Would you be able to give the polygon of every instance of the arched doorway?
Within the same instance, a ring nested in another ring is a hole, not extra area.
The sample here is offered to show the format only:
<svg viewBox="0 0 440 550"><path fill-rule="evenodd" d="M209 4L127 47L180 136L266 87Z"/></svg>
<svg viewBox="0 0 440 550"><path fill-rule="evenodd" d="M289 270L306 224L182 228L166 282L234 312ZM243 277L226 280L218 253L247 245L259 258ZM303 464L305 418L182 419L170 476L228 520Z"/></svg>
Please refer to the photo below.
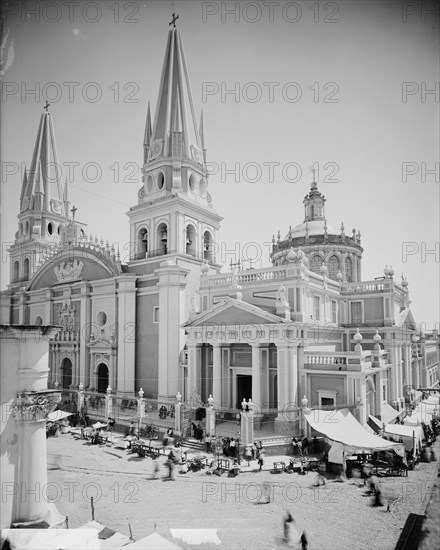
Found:
<svg viewBox="0 0 440 550"><path fill-rule="evenodd" d="M62 363L62 385L63 389L69 389L69 388L72 383L72 363L70 359L69 358L65 358Z"/></svg>
<svg viewBox="0 0 440 550"><path fill-rule="evenodd" d="M101 393L105 393L109 385L109 371L107 366L103 363L102 363L98 365L97 374L98 376L97 391Z"/></svg>

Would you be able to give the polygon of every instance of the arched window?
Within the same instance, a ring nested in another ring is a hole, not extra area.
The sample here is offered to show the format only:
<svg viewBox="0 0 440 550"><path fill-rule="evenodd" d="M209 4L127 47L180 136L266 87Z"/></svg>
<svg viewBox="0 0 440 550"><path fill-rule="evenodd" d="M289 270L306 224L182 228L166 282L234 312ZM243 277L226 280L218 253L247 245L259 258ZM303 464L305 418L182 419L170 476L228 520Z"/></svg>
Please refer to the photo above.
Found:
<svg viewBox="0 0 440 550"><path fill-rule="evenodd" d="M19 262L17 261L15 261L13 267L13 279L14 281L18 281L19 277L19 273L20 269Z"/></svg>
<svg viewBox="0 0 440 550"><path fill-rule="evenodd" d="M329 278L336 281L337 279L337 273L339 272L340 268L340 264L338 256L332 255L329 260L328 262L329 274Z"/></svg>
<svg viewBox="0 0 440 550"><path fill-rule="evenodd" d="M205 231L204 233L203 246L203 257L205 261L212 262L213 260L214 255L213 252L214 252L213 247L213 241L211 233L209 231Z"/></svg>
<svg viewBox="0 0 440 550"><path fill-rule="evenodd" d="M168 244L168 228L166 223L162 223L158 226L156 235L158 255L164 255L168 254L169 247Z"/></svg>
<svg viewBox="0 0 440 550"><path fill-rule="evenodd" d="M320 273L320 269L323 264L323 260L321 256L317 255L315 255L311 258L310 265L310 270L314 272L319 274Z"/></svg>
<svg viewBox="0 0 440 550"><path fill-rule="evenodd" d="M138 254L137 259L147 258L148 254L148 231L146 228L142 228L138 233L138 247L137 245Z"/></svg>
<svg viewBox="0 0 440 550"><path fill-rule="evenodd" d="M345 260L345 278L346 282L352 282L353 280L352 265L352 261L351 257L348 256Z"/></svg>
<svg viewBox="0 0 440 550"><path fill-rule="evenodd" d="M27 280L29 279L30 269L30 265L29 258L27 258L24 260L23 269L23 276L25 280Z"/></svg>
<svg viewBox="0 0 440 550"><path fill-rule="evenodd" d="M196 245L196 233L195 229L193 225L189 224L186 229L185 242L185 253L193 256L196 256L197 252Z"/></svg>

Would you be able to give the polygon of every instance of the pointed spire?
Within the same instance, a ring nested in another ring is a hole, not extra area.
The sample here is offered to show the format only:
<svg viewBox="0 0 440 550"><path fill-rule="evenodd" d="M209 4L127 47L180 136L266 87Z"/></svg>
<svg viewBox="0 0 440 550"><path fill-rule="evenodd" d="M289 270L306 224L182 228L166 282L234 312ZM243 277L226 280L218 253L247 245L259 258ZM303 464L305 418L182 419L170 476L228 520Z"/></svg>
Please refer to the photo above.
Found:
<svg viewBox="0 0 440 550"><path fill-rule="evenodd" d="M70 216L69 215L70 207L69 195L69 191L67 175L66 176L64 186L63 195L63 199L66 217Z"/></svg>
<svg viewBox="0 0 440 550"><path fill-rule="evenodd" d="M61 172L57 154L55 134L51 115L48 111L48 105L47 103L41 116L31 164L27 176L27 184L22 199L22 209L25 210L32 204L39 209L50 211L59 206L59 211L62 212L63 196L63 191L61 181ZM41 194L41 197L35 200L35 193Z"/></svg>
<svg viewBox="0 0 440 550"><path fill-rule="evenodd" d="M146 121L144 137L144 165L148 160L148 156L151 140L152 132L151 119L150 102L148 102L147 114Z"/></svg>
<svg viewBox="0 0 440 550"><path fill-rule="evenodd" d="M22 183L22 187L20 197L20 212L24 211L23 210L23 199L25 195L26 190L28 183L27 170L26 165L25 168Z"/></svg>
<svg viewBox="0 0 440 550"><path fill-rule="evenodd" d="M200 122L199 127L199 134L201 146L203 150L205 149L204 132L204 125L203 114L203 110L201 110Z"/></svg>
<svg viewBox="0 0 440 550"><path fill-rule="evenodd" d="M175 132L182 132L181 121L180 99L180 94L179 89L177 89L176 94L176 98L174 106L174 110L172 126L172 131Z"/></svg>
<svg viewBox="0 0 440 550"><path fill-rule="evenodd" d="M177 124L183 134L183 147L182 156L192 159L198 152L202 154L199 134L196 121L188 73L180 34L178 29L173 26L169 31L159 91L151 141L151 146L155 147L156 157L161 156L166 157L172 155L170 139L173 130Z"/></svg>

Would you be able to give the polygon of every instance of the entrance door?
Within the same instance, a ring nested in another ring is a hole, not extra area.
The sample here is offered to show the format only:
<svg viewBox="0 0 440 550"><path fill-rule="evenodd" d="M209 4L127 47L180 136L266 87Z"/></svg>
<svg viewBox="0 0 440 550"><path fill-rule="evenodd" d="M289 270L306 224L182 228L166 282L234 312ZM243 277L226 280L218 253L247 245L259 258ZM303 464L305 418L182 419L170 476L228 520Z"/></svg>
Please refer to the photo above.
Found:
<svg viewBox="0 0 440 550"><path fill-rule="evenodd" d="M70 359L66 357L63 361L62 366L62 385L63 389L69 389L69 387L72 383L72 364Z"/></svg>
<svg viewBox="0 0 440 550"><path fill-rule="evenodd" d="M236 380L237 384L236 408L241 409L241 404L244 398L247 402L252 396L252 375L243 375L237 374Z"/></svg>
<svg viewBox="0 0 440 550"><path fill-rule="evenodd" d="M109 385L109 373L107 365L106 365L102 363L98 366L98 384L97 391L101 393L105 393Z"/></svg>

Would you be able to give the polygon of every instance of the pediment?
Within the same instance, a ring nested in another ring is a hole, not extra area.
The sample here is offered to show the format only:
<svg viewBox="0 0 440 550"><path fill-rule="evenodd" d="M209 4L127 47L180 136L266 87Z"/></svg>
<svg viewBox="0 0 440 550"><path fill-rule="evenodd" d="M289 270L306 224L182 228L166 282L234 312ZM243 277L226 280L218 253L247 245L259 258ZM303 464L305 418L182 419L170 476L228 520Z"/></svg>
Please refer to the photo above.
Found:
<svg viewBox="0 0 440 550"><path fill-rule="evenodd" d="M402 327L409 330L417 330L417 325L413 317L412 313L410 309L407 309L402 312L403 316L401 320L402 322Z"/></svg>
<svg viewBox="0 0 440 550"><path fill-rule="evenodd" d="M189 327L217 325L231 325L238 324L242 325L261 324L273 324L284 323L283 319L258 307L248 303L233 299L229 299L228 301L219 303L209 310L198 315L183 325Z"/></svg>

